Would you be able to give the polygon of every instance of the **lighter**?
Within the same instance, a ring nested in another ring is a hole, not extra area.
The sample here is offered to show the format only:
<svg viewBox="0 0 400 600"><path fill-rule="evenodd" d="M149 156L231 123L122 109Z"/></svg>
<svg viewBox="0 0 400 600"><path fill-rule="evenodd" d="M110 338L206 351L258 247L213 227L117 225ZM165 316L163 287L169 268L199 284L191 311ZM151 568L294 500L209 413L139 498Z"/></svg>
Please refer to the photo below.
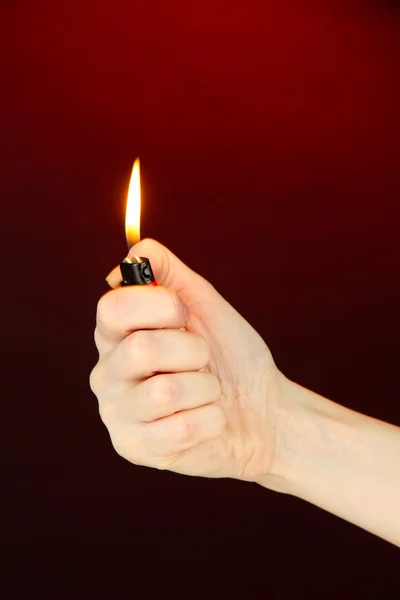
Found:
<svg viewBox="0 0 400 600"><path fill-rule="evenodd" d="M120 268L122 277L121 286L144 285L151 285L156 286L158 285L155 279L149 259L145 257L134 256L133 258L128 257L124 259L120 265Z"/></svg>
<svg viewBox="0 0 400 600"><path fill-rule="evenodd" d="M129 187L126 209L125 226L128 249L135 245L140 239L141 190L140 183L140 161L139 158L134 161ZM120 265L120 268L122 277L121 286L146 285L158 286L154 276L149 259L145 257L134 256L125 258Z"/></svg>

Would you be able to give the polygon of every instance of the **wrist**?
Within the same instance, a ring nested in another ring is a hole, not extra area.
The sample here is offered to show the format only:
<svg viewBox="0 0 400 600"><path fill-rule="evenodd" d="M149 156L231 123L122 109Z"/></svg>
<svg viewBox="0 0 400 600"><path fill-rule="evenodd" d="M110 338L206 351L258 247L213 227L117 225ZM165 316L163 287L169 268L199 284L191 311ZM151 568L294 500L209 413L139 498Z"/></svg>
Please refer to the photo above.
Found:
<svg viewBox="0 0 400 600"><path fill-rule="evenodd" d="M352 413L345 408L297 384L281 374L279 388L279 411L276 420L274 459L271 470L268 474L257 481L260 485L286 494L299 495L302 481L306 476L306 471L311 461L322 452L327 441L325 432L330 421L336 421L340 422L343 418L342 411Z"/></svg>
<svg viewBox="0 0 400 600"><path fill-rule="evenodd" d="M277 420L275 454L270 474L257 482L265 487L296 496L400 546L400 432L399 428L351 410L324 398L282 377L280 388L280 414Z"/></svg>

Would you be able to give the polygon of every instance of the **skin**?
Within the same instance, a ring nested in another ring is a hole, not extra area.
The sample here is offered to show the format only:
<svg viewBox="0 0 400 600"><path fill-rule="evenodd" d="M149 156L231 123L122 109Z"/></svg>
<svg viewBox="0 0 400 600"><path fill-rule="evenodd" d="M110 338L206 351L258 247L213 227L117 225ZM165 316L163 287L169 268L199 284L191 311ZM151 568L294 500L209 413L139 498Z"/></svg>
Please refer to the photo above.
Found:
<svg viewBox="0 0 400 600"><path fill-rule="evenodd" d="M301 497L400 546L400 432L398 428L355 413L300 387L286 378L278 369L266 344L258 334L220 295L206 280L190 269L162 245L152 240L144 240L131 249L130 256L139 255L149 257L159 286L120 287L120 272L118 267L106 278L112 289L98 303L95 340L99 353L99 361L91 373L90 384L98 399L100 415L109 432L115 450L124 458L135 464L197 476L234 478L257 483L267 488Z"/></svg>

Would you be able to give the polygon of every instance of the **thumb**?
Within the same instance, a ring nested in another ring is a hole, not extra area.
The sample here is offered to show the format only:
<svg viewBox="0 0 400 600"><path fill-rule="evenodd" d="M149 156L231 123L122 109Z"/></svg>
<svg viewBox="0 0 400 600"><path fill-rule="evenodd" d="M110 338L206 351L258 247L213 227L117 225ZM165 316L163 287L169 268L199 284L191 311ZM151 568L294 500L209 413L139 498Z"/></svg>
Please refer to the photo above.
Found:
<svg viewBox="0 0 400 600"><path fill-rule="evenodd" d="M183 296L188 295L189 290L193 291L193 286L196 286L198 292L203 287L209 285L205 280L186 265L182 261L163 245L153 239L147 238L138 243L130 249L128 257L141 256L149 259L156 279L159 284L170 288ZM121 273L119 267L116 267L106 278L107 283L113 288L118 287L121 280Z"/></svg>
<svg viewBox="0 0 400 600"><path fill-rule="evenodd" d="M128 257L141 256L149 259L155 276L159 284L173 290L190 309L192 329L195 321L195 328L198 333L207 336L207 332L211 332L216 346L223 343L226 348L235 348L236 356L240 356L241 350L237 348L237 332L242 330L244 325L248 326L243 318L217 291L209 282L186 265L168 249L157 241L148 238L141 241L130 249ZM121 273L118 265L110 274L106 280L112 288L118 287L121 281ZM254 343L255 360L259 359L260 345ZM263 349L265 344L261 339Z"/></svg>

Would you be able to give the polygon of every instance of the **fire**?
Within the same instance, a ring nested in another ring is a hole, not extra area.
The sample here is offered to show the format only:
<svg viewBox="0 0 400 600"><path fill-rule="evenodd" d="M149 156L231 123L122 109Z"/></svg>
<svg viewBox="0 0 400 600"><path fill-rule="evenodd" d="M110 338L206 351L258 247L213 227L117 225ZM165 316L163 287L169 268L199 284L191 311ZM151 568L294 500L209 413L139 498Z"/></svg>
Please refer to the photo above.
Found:
<svg viewBox="0 0 400 600"><path fill-rule="evenodd" d="M126 238L129 248L136 244L140 239L140 220L141 200L140 177L140 161L137 157L133 165L129 188L126 208L125 225Z"/></svg>

